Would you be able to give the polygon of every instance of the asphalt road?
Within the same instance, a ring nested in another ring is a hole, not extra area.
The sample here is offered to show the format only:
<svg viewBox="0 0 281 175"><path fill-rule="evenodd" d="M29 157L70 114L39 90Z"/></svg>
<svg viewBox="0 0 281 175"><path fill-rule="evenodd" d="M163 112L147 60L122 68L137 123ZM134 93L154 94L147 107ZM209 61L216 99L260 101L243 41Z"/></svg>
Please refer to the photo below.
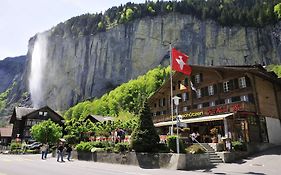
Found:
<svg viewBox="0 0 281 175"><path fill-rule="evenodd" d="M91 162L74 160L69 162L69 161L62 163L56 162L56 158L50 158L50 157L46 160L41 160L39 155L0 155L0 175L48 175L52 174L63 175L187 175L222 174L222 175L227 174L233 175L240 174L272 175L281 175L281 147L278 147L257 155L248 158L236 163L226 164L219 164L214 167L210 169L202 170L190 171L186 171L162 169L143 169L137 166L130 166L114 164L110 164Z"/></svg>

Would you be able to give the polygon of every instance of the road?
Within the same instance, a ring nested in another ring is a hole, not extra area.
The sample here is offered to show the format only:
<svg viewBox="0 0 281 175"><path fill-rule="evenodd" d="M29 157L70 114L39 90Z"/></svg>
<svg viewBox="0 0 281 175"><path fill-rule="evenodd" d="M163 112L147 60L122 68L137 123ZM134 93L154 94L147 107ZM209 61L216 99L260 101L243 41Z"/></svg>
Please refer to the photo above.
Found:
<svg viewBox="0 0 281 175"><path fill-rule="evenodd" d="M281 174L281 146L276 148L254 156L236 163L226 164L219 164L212 168L204 170L188 171L173 170L163 169L143 169L137 166L128 166L124 165L100 163L74 160L72 161L67 161L63 163L56 162L56 158L50 158L50 157L46 160L41 160L39 155L0 155L0 175L31 175L35 174L46 175L54 174L63 175L129 175L187 175L222 174L228 174L232 175L241 174L273 175L277 175Z"/></svg>

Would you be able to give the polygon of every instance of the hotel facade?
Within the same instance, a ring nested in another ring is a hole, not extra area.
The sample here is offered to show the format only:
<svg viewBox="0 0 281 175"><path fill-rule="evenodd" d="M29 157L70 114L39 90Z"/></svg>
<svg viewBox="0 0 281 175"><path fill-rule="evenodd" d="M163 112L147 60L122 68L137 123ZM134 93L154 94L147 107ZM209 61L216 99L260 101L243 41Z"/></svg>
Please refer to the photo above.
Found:
<svg viewBox="0 0 281 175"><path fill-rule="evenodd" d="M179 116L181 125L190 128L190 132L199 132L200 136L200 142L211 142L211 135L210 130L216 128L218 132L218 139L225 138L229 138L234 141L242 141L248 143L264 143L281 144L281 81L275 73L266 71L263 67L259 65L253 66L219 66L215 67L199 66L192 66L192 72L189 77L179 72L174 73L172 79L172 91L173 95L181 98L178 105L173 105L173 119L171 116L171 84L169 79L149 98L149 104L153 117L153 122L161 134L169 134L172 125L176 127L176 116Z"/></svg>

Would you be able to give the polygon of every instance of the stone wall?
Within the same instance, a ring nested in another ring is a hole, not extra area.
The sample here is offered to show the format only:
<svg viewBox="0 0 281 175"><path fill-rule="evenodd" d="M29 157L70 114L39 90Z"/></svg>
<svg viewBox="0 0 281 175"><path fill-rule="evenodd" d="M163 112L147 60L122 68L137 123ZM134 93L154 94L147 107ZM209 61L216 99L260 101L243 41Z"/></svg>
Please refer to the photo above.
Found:
<svg viewBox="0 0 281 175"><path fill-rule="evenodd" d="M78 159L81 160L100 162L107 163L119 164L134 165L139 166L142 168L157 168L178 169L183 170L202 169L210 167L211 165L208 154L183 154L161 153L137 153L133 152L123 153L101 153L97 152L93 153L85 152L78 152Z"/></svg>

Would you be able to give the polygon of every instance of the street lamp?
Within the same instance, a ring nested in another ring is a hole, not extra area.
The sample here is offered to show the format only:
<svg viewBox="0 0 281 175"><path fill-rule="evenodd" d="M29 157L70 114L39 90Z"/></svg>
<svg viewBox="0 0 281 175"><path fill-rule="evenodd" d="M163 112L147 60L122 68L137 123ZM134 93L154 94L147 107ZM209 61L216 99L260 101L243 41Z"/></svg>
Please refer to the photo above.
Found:
<svg viewBox="0 0 281 175"><path fill-rule="evenodd" d="M175 110L176 114L176 119L177 133L176 145L177 147L177 154L179 154L179 137L178 132L179 122L178 109L179 101L181 98L177 96L175 96L173 97L174 103L176 106L176 112ZM173 123L172 124L173 126Z"/></svg>

